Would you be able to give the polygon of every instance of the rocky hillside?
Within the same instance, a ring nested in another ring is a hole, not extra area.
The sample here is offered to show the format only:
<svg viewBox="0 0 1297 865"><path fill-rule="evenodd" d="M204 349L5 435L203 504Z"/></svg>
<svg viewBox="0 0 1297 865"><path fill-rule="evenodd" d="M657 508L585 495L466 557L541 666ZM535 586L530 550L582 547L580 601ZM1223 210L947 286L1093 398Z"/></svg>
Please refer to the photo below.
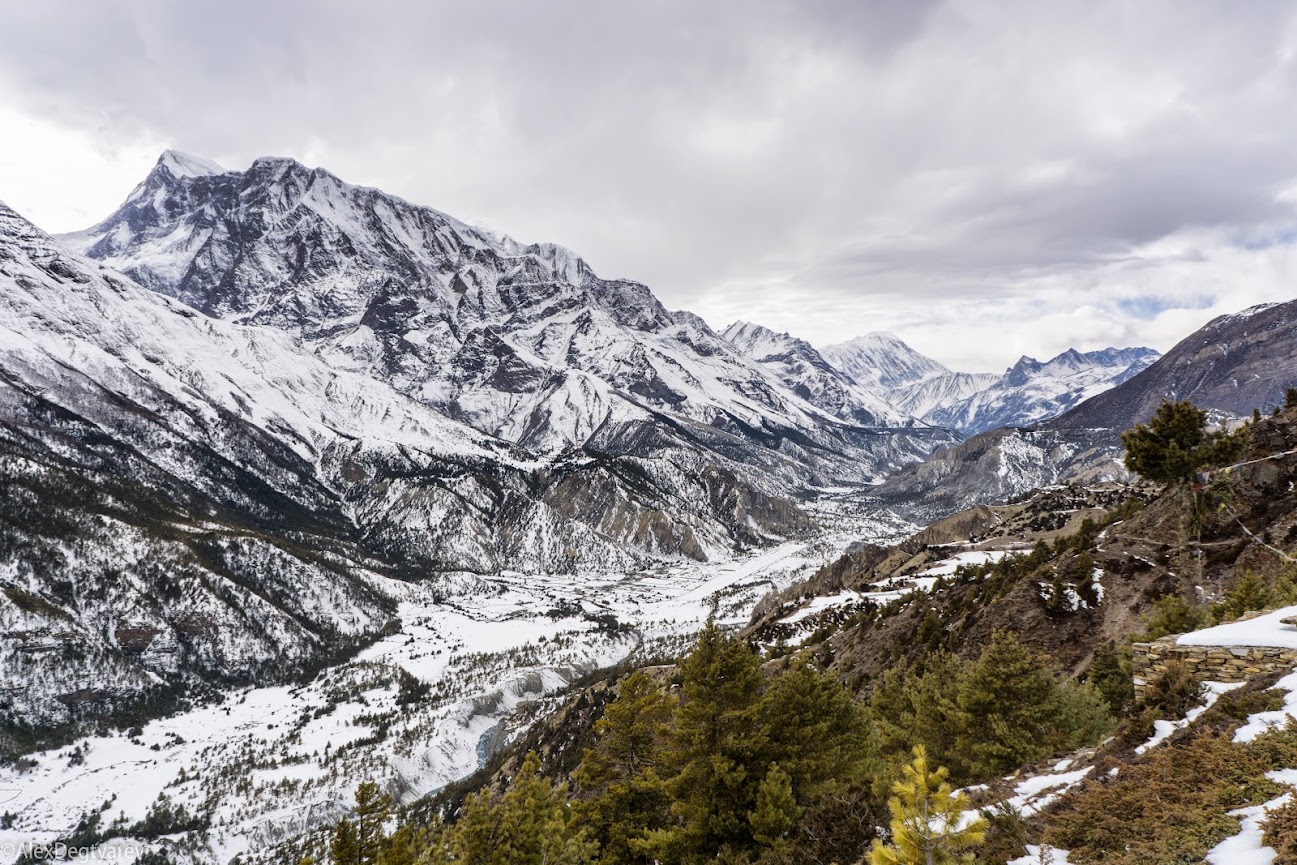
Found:
<svg viewBox="0 0 1297 865"><path fill-rule="evenodd" d="M865 547L828 566L805 583L764 602L753 622L752 634L763 642L804 640L861 687L901 658L942 646L965 656L975 653L996 627L1011 630L1025 643L1047 652L1068 671L1083 672L1098 644L1139 632L1156 599L1172 595L1195 605L1221 600L1247 573L1266 583L1281 579L1297 558L1297 458L1297 408L1255 424L1244 464L1218 476L1199 496L1200 529L1192 529L1186 494L1178 488L1165 491L1074 485L1041 492L1017 504L974 508L941 521L892 548ZM1093 581L1088 600L1082 586Z"/></svg>
<svg viewBox="0 0 1297 865"><path fill-rule="evenodd" d="M1101 482L1126 479L1119 433L1150 418L1164 399L1190 399L1220 419L1250 416L1255 408L1267 412L1284 402L1286 390L1297 382L1297 371L1291 347L1297 344L1297 300L1282 304L1254 308L1219 318L1180 342L1164 356L1116 386L1090 398L1060 416L1027 429L1009 428L989 431L893 474L875 490L878 499L917 519L934 519L980 502L994 503L1010 500L1046 483L1074 480Z"/></svg>

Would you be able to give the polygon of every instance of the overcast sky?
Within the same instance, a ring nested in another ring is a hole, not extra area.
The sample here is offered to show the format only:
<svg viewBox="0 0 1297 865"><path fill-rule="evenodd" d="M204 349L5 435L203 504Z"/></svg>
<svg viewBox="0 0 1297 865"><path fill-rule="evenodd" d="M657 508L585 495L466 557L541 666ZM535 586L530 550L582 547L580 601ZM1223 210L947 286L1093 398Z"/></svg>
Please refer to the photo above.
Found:
<svg viewBox="0 0 1297 865"><path fill-rule="evenodd" d="M600 274L644 281L670 307L691 309L719 328L740 317L826 344L873 330L890 330L955 369L1001 370L1023 353L1044 358L1065 349L1145 344L1164 350L1216 314L1297 295L1297 6L1287 2L879 2L516 0L512 2L168 2L39 2L0 4L0 198L51 232L83 228L109 214L168 146L242 169L259 155L286 155L528 241L551 240L578 250Z"/></svg>

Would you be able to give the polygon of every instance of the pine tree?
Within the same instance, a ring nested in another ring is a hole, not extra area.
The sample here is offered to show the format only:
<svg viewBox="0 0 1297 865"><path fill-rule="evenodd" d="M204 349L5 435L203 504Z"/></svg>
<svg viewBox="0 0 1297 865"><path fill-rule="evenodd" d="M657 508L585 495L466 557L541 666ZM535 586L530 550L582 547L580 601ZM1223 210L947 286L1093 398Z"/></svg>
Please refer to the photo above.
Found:
<svg viewBox="0 0 1297 865"><path fill-rule="evenodd" d="M710 619L692 650L681 664L683 702L675 713L674 725L664 757L666 767L676 772L669 785L676 825L651 834L649 846L656 858L669 863L711 861L725 847L744 849L752 844L748 815L755 807L757 787L764 773L753 775L751 769L767 745L759 719L762 678L759 658L744 642L727 636Z"/></svg>
<svg viewBox="0 0 1297 865"><path fill-rule="evenodd" d="M343 818L336 826L330 843L330 854L333 865L360 865L360 848L356 833L356 826L350 820Z"/></svg>
<svg viewBox="0 0 1297 865"><path fill-rule="evenodd" d="M926 750L920 745L913 750L914 760L904 769L904 778L895 784L889 806L891 812L889 845L876 838L868 858L869 865L970 865L975 856L967 850L983 843L986 821L980 817L963 826L964 812L969 809L967 796L953 792L947 781L947 769L930 770Z"/></svg>
<svg viewBox="0 0 1297 865"><path fill-rule="evenodd" d="M356 804L355 815L355 832L358 855L358 865L375 865L387 839L384 832L384 826L391 816L393 803L390 796L380 790L377 784L371 781L365 781L358 786L355 795Z"/></svg>
<svg viewBox="0 0 1297 865"><path fill-rule="evenodd" d="M774 845L789 835L796 826L803 810L798 804L793 792L791 778L775 763L766 774L758 788L755 808L748 816L754 837L765 846Z"/></svg>
<svg viewBox="0 0 1297 865"><path fill-rule="evenodd" d="M911 668L895 667L885 672L874 689L870 703L870 712L883 755L896 759L905 759L915 745L922 743L933 758L941 762L949 762L948 756L955 746L959 728L958 709L955 702L962 663L948 652L941 651L927 655L921 667ZM879 792L884 795L888 787L884 786Z"/></svg>
<svg viewBox="0 0 1297 865"><path fill-rule="evenodd" d="M664 827L670 804L665 783L658 777L659 743L672 710L664 694L644 672L638 670L624 681L617 696L595 727L596 745L586 751L573 779L584 796L575 807L576 819L590 830L599 847L599 865L617 865L652 862L652 856L644 850L647 833Z"/></svg>
<svg viewBox="0 0 1297 865"><path fill-rule="evenodd" d="M1087 681L1095 687L1107 703L1113 715L1121 715L1133 703L1135 694L1132 675L1128 664L1123 662L1114 642L1110 641L1097 651L1087 672Z"/></svg>
<svg viewBox="0 0 1297 865"><path fill-rule="evenodd" d="M1046 605L1047 611L1052 614L1058 614L1068 611L1071 607L1066 585L1062 574L1056 571L1052 580Z"/></svg>
<svg viewBox="0 0 1297 865"><path fill-rule="evenodd" d="M565 785L556 786L539 775L540 763L535 753L530 751L509 790L495 803L485 791L471 797L464 807L459 821L449 834L446 846L458 861L479 865L586 865L594 861L597 846L569 821Z"/></svg>
<svg viewBox="0 0 1297 865"><path fill-rule="evenodd" d="M414 865L418 860L419 851L421 846L427 846L426 842L422 845L415 828L411 823L399 828L384 842L382 852L378 861L383 865Z"/></svg>
<svg viewBox="0 0 1297 865"><path fill-rule="evenodd" d="M1187 481L1195 470L1202 466L1224 464L1235 458L1245 447L1249 433L1246 425L1234 433L1219 431L1210 434L1206 432L1207 414L1185 399L1179 402L1164 401L1148 424L1139 424L1122 434L1122 443L1126 450L1125 464L1128 469L1149 480L1169 485Z"/></svg>
<svg viewBox="0 0 1297 865"><path fill-rule="evenodd" d="M974 777L1001 775L1049 752L1058 740L1056 684L1044 658L1022 646L1009 631L997 630L977 660L966 668L960 680L957 698L960 724L957 751L966 763L968 775Z"/></svg>
<svg viewBox="0 0 1297 865"><path fill-rule="evenodd" d="M1246 571L1241 574L1230 593L1225 598L1218 611L1218 619L1225 620L1237 618L1248 612L1265 609L1270 605L1270 592L1264 581L1253 571Z"/></svg>
<svg viewBox="0 0 1297 865"><path fill-rule="evenodd" d="M879 745L868 711L854 701L850 692L831 674L815 669L804 659L797 659L770 683L761 700L761 720L767 745L765 752L766 761L777 764L788 774L797 802L805 806L818 796L839 792L867 778L877 770Z"/></svg>
<svg viewBox="0 0 1297 865"><path fill-rule="evenodd" d="M1077 586L1076 590L1079 597L1088 607L1093 608L1099 606L1100 596L1094 575L1095 565L1091 552L1084 551L1077 558L1073 569L1076 574Z"/></svg>

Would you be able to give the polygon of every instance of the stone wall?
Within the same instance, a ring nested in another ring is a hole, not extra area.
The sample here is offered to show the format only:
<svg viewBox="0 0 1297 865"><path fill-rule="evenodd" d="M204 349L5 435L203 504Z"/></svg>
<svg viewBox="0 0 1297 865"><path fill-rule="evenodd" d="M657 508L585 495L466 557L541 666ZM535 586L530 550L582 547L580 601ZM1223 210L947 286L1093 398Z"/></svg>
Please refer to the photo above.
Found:
<svg viewBox="0 0 1297 865"><path fill-rule="evenodd" d="M1297 650L1284 648L1240 646L1226 647L1196 646L1183 646L1175 644L1176 636L1169 636L1152 643L1138 643L1133 645L1133 671L1137 696L1141 696L1145 683L1157 677L1165 671L1167 663L1173 660L1182 661L1200 681L1242 682L1260 674L1287 670L1297 667Z"/></svg>

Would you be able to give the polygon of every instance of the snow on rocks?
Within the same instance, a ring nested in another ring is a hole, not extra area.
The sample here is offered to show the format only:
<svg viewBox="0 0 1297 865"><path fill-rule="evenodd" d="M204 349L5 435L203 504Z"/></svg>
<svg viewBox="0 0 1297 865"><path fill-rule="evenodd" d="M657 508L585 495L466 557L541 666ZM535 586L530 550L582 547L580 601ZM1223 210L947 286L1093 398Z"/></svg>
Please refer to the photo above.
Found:
<svg viewBox="0 0 1297 865"><path fill-rule="evenodd" d="M1179 646L1242 647L1265 647L1297 650L1297 626L1286 624L1281 620L1297 615L1297 606L1288 606L1253 618L1236 621L1180 635L1175 642Z"/></svg>

